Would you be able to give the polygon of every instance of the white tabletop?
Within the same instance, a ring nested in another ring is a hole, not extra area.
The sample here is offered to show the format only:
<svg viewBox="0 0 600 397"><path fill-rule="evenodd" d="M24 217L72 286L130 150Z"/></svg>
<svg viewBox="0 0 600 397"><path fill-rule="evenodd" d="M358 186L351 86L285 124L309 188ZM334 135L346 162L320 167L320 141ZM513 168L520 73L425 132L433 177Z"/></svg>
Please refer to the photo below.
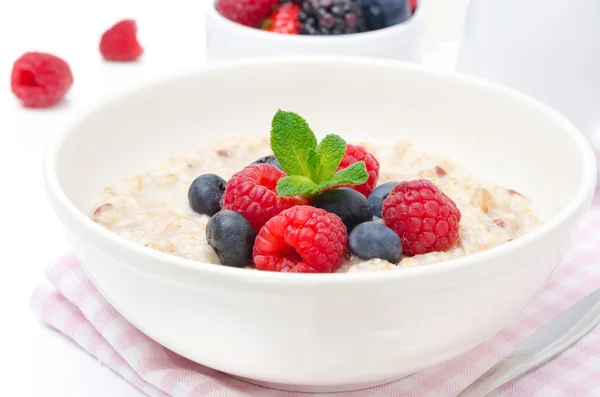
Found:
<svg viewBox="0 0 600 397"><path fill-rule="evenodd" d="M94 2L75 0L0 0L0 77L0 120L0 183L3 188L0 194L0 234L4 255L0 308L6 319L1 328L3 361L2 395L61 397L110 397L141 396L139 392L63 336L42 324L27 306L32 289L42 280L45 263L68 250L61 228L46 201L41 172L42 155L48 138L55 132L65 128L84 106L113 91L158 75L166 75L205 62L203 11L205 0L105 0ZM9 78L12 64L22 53L35 50L49 52L64 58L70 63L74 76L74 84L68 95L68 101L53 109L38 111L22 109L10 91ZM133 18L138 21L140 41L146 49L141 63L128 65L103 63L98 50L99 35L111 24L123 18ZM427 40L430 45L442 41L453 41L459 38L467 0L422 0L428 7L428 25Z"/></svg>

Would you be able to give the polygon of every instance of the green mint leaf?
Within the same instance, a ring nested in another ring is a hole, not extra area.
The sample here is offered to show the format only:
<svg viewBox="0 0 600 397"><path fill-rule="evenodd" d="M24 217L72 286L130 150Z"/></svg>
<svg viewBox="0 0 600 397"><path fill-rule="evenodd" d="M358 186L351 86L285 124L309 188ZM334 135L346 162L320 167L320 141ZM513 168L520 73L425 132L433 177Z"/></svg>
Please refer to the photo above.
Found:
<svg viewBox="0 0 600 397"><path fill-rule="evenodd" d="M369 176L364 161L359 161L346 168L343 169L336 173L329 179L319 184L316 189L319 192L325 189L341 185L357 185L366 182Z"/></svg>
<svg viewBox="0 0 600 397"><path fill-rule="evenodd" d="M313 149L309 149L307 163L309 174L310 179L316 183L319 173L321 166L321 157L319 153Z"/></svg>
<svg viewBox="0 0 600 397"><path fill-rule="evenodd" d="M272 120L272 127L270 137L271 148L275 156L281 165L283 171L290 175L298 175L309 177L310 175L307 163L308 155L310 149L316 149L317 143L316 137L306 121L300 116L292 112L278 110Z"/></svg>
<svg viewBox="0 0 600 397"><path fill-rule="evenodd" d="M318 183L322 183L331 177L336 171L345 154L346 148L346 142L340 137L333 134L329 134L323 138L317 147L316 151L321 157L321 167L318 175L316 179L312 178Z"/></svg>
<svg viewBox="0 0 600 397"><path fill-rule="evenodd" d="M310 179L306 177L297 175L292 175L294 176L289 176L279 179L276 186L276 189L279 196L290 196L301 195L307 197L309 197L315 194L317 185Z"/></svg>

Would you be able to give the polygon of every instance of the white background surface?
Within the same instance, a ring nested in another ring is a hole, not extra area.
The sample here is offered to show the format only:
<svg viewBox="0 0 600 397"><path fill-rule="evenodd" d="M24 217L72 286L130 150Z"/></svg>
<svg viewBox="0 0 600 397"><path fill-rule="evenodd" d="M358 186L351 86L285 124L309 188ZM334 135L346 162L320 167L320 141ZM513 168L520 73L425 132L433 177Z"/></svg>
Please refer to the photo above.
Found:
<svg viewBox="0 0 600 397"><path fill-rule="evenodd" d="M70 0L0 0L0 241L3 252L0 292L2 364L2 395L14 396L79 397L136 397L142 394L61 335L42 324L28 308L28 301L33 288L42 281L44 265L68 250L61 228L45 199L41 169L42 158L45 145L52 134L67 127L83 108L112 92L160 75L165 75L202 64L205 57L203 13L204 0L104 0L100 1ZM10 73L13 63L22 53L34 50L49 52L68 60L74 75L74 83L67 100L59 106L48 110L28 110L21 107L10 91ZM103 62L98 50L99 37L106 28L122 18L136 18L140 30L139 37L145 51L141 62L134 64L112 64ZM422 0L427 7L427 43L431 46L438 42L458 40L460 36L467 0Z"/></svg>

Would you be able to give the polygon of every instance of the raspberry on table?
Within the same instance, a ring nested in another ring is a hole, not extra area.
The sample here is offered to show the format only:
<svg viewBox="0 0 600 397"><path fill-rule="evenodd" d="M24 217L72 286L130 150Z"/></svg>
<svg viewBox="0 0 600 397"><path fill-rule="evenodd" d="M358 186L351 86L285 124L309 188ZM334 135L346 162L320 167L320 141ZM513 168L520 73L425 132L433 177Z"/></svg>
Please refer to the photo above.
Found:
<svg viewBox="0 0 600 397"><path fill-rule="evenodd" d="M268 20L268 26L264 29L271 32L286 34L292 34L297 35L299 31L299 16L301 9L298 5L291 3L287 3L278 8Z"/></svg>
<svg viewBox="0 0 600 397"><path fill-rule="evenodd" d="M268 221L260 231L255 241L253 252L253 261L258 270L304 273L332 273L341 266L346 252L348 237L345 226L338 216L321 209L305 205L293 207L282 212Z"/></svg>
<svg viewBox="0 0 600 397"><path fill-rule="evenodd" d="M371 154L362 147L357 145L347 144L345 154L338 168L338 171L351 165L359 161L364 161L369 177L365 183L358 185L352 185L346 186L361 193L367 198L371 192L376 187L379 173L380 166L378 160Z"/></svg>
<svg viewBox="0 0 600 397"><path fill-rule="evenodd" d="M397 233L401 240L404 254L410 256L436 251L445 251L459 240L458 230L461 214L454 201L447 196L436 186L428 180L421 179L397 183L383 203L382 213L385 224Z"/></svg>
<svg viewBox="0 0 600 397"><path fill-rule="evenodd" d="M221 15L230 20L249 27L258 28L271 14L274 8L279 4L279 0L218 0L216 4L216 9Z"/></svg>
<svg viewBox="0 0 600 397"><path fill-rule="evenodd" d="M115 24L102 35L100 43L100 51L104 59L108 61L116 61L120 62L135 61L141 56L144 51L137 38L137 26L135 21L130 19L126 19Z"/></svg>
<svg viewBox="0 0 600 397"><path fill-rule="evenodd" d="M25 107L36 108L47 108L55 105L62 99L72 86L73 82L73 78L71 70L69 66L63 59L47 53L35 52L27 52L15 61L11 75L11 89L14 94L22 103Z"/></svg>
<svg viewBox="0 0 600 397"><path fill-rule="evenodd" d="M280 197L275 190L278 180L286 175L283 171L273 165L265 164L254 164L246 167L231 177L227 183L224 195L222 208L235 211L245 216L257 232L270 219L284 210L297 205L307 204L308 200L300 196Z"/></svg>

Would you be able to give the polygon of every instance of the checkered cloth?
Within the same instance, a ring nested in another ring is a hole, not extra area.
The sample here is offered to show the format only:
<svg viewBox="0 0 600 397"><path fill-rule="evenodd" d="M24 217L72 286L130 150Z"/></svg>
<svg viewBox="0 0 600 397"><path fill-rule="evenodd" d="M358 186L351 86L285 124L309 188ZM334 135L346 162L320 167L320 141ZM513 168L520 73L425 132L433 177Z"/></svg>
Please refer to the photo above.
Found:
<svg viewBox="0 0 600 397"><path fill-rule="evenodd" d="M192 362L172 352L153 341L130 324L104 299L86 276L76 259L72 257L66 257L49 267L45 273L52 287L42 284L34 292L30 303L31 307L44 321L64 334L150 397L238 397L249 396L272 397L304 397L308 394L271 390L248 384ZM390 384L357 392L323 394L320 396L375 397L385 396L402 397L453 397L506 355L521 341L545 323L600 286L600 195L597 195L592 206L581 223L576 235L576 243L544 290L534 299L518 320L478 347L453 360ZM493 396L524 397L549 397L560 396L577 397L600 396L600 326L568 350L550 362L498 390Z"/></svg>

